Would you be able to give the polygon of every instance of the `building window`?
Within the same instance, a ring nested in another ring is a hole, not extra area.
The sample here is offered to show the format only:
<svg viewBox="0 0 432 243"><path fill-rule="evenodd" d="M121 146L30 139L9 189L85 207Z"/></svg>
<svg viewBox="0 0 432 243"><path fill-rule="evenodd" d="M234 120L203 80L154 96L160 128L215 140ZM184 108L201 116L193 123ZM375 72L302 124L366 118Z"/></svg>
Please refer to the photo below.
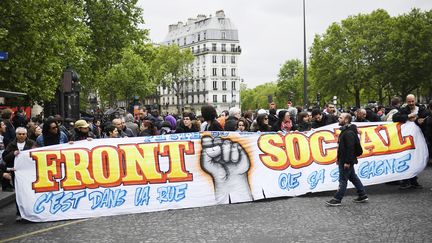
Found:
<svg viewBox="0 0 432 243"><path fill-rule="evenodd" d="M231 44L231 52L235 52L235 44Z"/></svg>
<svg viewBox="0 0 432 243"><path fill-rule="evenodd" d="M213 90L217 90L217 81L213 81Z"/></svg>
<svg viewBox="0 0 432 243"><path fill-rule="evenodd" d="M184 37L184 45L186 45L187 44L186 37Z"/></svg>
<svg viewBox="0 0 432 243"><path fill-rule="evenodd" d="M200 46L198 44L197 49L197 53L201 52L200 51Z"/></svg>
<svg viewBox="0 0 432 243"><path fill-rule="evenodd" d="M203 34L203 39L206 40L206 31L204 31Z"/></svg>
<svg viewBox="0 0 432 243"><path fill-rule="evenodd" d="M236 90L236 88L235 81L232 81L232 90Z"/></svg>
<svg viewBox="0 0 432 243"><path fill-rule="evenodd" d="M191 47L191 52L194 53L194 47Z"/></svg>
<svg viewBox="0 0 432 243"><path fill-rule="evenodd" d="M231 56L231 63L234 64L236 63L236 59L235 56Z"/></svg>
<svg viewBox="0 0 432 243"><path fill-rule="evenodd" d="M213 76L217 76L217 68L213 68L213 73L212 71Z"/></svg>
<svg viewBox="0 0 432 243"><path fill-rule="evenodd" d="M203 75L201 76L205 77L205 68L203 66L202 73Z"/></svg>
<svg viewBox="0 0 432 243"><path fill-rule="evenodd" d="M227 86L226 88L227 84L226 86L226 81L223 81L222 84L222 90L227 90Z"/></svg>
<svg viewBox="0 0 432 243"><path fill-rule="evenodd" d="M222 76L226 76L226 68L222 68Z"/></svg>
<svg viewBox="0 0 432 243"><path fill-rule="evenodd" d="M227 96L226 95L222 95L222 102L227 102Z"/></svg>
<svg viewBox="0 0 432 243"><path fill-rule="evenodd" d="M206 56L204 56L202 57L203 61L202 59L202 64L205 64L206 60Z"/></svg>
<svg viewBox="0 0 432 243"><path fill-rule="evenodd" d="M206 46L206 44L203 44L203 52L207 51Z"/></svg>
<svg viewBox="0 0 432 243"><path fill-rule="evenodd" d="M213 95L213 102L216 103L217 101L217 95Z"/></svg>
<svg viewBox="0 0 432 243"><path fill-rule="evenodd" d="M216 51L217 49L217 44L216 43L212 43L212 51Z"/></svg>
<svg viewBox="0 0 432 243"><path fill-rule="evenodd" d="M223 32L222 30L221 35L222 39L226 39L226 32Z"/></svg>
<svg viewBox="0 0 432 243"><path fill-rule="evenodd" d="M222 63L226 63L226 56L224 56L226 55L222 56Z"/></svg>
<svg viewBox="0 0 432 243"><path fill-rule="evenodd" d="M231 76L235 77L236 75L236 70L237 69L233 68L231 70Z"/></svg>
<svg viewBox="0 0 432 243"><path fill-rule="evenodd" d="M212 58L213 63L217 63L217 59L216 55L213 55Z"/></svg>
<svg viewBox="0 0 432 243"><path fill-rule="evenodd" d="M198 41L200 41L200 36L201 36L198 32L198 37L197 35Z"/></svg>
<svg viewBox="0 0 432 243"><path fill-rule="evenodd" d="M197 68L196 75L198 78L199 76L199 68Z"/></svg>
<svg viewBox="0 0 432 243"><path fill-rule="evenodd" d="M226 44L222 44L221 49L222 52L225 52L226 50Z"/></svg>

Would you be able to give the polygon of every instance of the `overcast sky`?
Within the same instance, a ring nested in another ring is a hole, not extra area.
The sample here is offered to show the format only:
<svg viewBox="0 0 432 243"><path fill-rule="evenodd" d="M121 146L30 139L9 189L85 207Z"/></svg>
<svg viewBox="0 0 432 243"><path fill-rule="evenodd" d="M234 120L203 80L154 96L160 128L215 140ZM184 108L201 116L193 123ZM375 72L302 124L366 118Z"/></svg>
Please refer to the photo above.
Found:
<svg viewBox="0 0 432 243"><path fill-rule="evenodd" d="M188 18L195 17L199 14L214 15L217 10L224 10L227 18L233 21L239 32L239 39L242 50L239 62L239 74L247 84L249 88L268 82L277 80L277 75L280 67L286 60L298 58L303 61L303 35L302 0L140 0L139 4L144 10L144 19L146 23L144 27L150 30L150 37L152 41L158 43L163 41L168 31L168 25L179 21L186 22ZM409 12L413 7L425 10L432 10L432 0L306 0L306 29L307 49L311 46L315 34L322 34L332 22L339 22L349 16L361 13L369 13L378 8L384 9L392 16Z"/></svg>

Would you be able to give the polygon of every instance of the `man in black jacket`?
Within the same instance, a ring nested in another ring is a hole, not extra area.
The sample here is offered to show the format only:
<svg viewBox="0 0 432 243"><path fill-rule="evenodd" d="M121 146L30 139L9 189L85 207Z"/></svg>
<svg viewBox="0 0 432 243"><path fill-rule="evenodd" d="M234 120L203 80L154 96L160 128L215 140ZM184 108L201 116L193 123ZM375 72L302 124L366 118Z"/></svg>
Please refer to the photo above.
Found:
<svg viewBox="0 0 432 243"><path fill-rule="evenodd" d="M226 121L225 123L224 130L227 131L236 131L237 129L237 125L238 121L241 116L241 111L240 109L236 107L232 107L229 111L229 116Z"/></svg>
<svg viewBox="0 0 432 243"><path fill-rule="evenodd" d="M319 109L317 108L312 110L312 128L317 128L331 124L336 123L337 121L336 117L324 113Z"/></svg>
<svg viewBox="0 0 432 243"><path fill-rule="evenodd" d="M27 131L26 129L22 127L18 127L16 130L16 137L13 141L9 143L2 155L3 159L6 164L7 168L11 168L13 169L15 165L14 164L15 157L21 152L19 151L28 150L36 147L36 142L32 140L27 138ZM21 216L19 212L18 206L16 204L17 211L16 215L16 219L17 221L21 221ZM14 181L14 175L12 172L12 181Z"/></svg>
<svg viewBox="0 0 432 243"><path fill-rule="evenodd" d="M427 113L426 109L422 106L417 106L416 103L414 94L409 94L406 98L406 105L400 108L398 112L393 115L393 122L400 122L404 123L408 121L415 122L421 129L424 134L425 132L425 118L427 117ZM417 182L417 176L409 179L403 180L401 186L400 184L400 189L411 189L409 188L417 189L421 189L424 187Z"/></svg>
<svg viewBox="0 0 432 243"><path fill-rule="evenodd" d="M347 183L349 179L357 190L358 197L352 201L360 203L368 200L364 187L360 180L356 174L354 169L354 165L358 163L357 158L355 154L355 144L360 142L358 136L357 127L353 124L351 124L352 116L347 113L343 113L338 117L341 132L339 136L338 142L337 161L339 168L339 188L334 197L334 198L325 203L329 206L340 206L345 193L347 188Z"/></svg>

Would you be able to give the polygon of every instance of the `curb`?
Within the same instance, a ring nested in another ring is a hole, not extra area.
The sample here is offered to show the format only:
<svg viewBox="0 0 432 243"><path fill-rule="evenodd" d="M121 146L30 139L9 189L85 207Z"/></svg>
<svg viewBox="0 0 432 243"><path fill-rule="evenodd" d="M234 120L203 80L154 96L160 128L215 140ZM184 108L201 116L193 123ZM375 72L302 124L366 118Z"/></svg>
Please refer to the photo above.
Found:
<svg viewBox="0 0 432 243"><path fill-rule="evenodd" d="M6 206L15 201L15 193L13 192L6 192L0 191L0 209Z"/></svg>

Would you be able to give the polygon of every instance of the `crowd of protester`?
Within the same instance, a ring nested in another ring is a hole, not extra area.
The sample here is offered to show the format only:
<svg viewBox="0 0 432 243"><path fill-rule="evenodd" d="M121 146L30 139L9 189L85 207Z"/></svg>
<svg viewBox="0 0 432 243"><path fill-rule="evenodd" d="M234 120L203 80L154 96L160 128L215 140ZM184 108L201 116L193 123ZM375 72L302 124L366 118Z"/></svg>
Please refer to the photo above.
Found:
<svg viewBox="0 0 432 243"><path fill-rule="evenodd" d="M9 109L2 110L0 124L0 176L3 191L13 191L13 165L14 158L20 151L32 148L92 139L164 135L168 134L213 131L260 132L290 132L294 131L303 132L338 122L340 112L350 112L354 122L373 122L384 121L405 122L409 120L414 122L422 129L428 144L429 152L431 152L432 136L432 101L427 105L416 105L414 95L408 95L405 105L400 97L394 97L388 107L371 104L362 108L345 110L337 109L333 103L327 103L323 109L318 108L304 109L300 106L294 107L289 101L287 109L277 109L275 104L271 103L268 110L260 109L254 112L248 111L242 113L239 108L234 107L219 114L213 106L207 105L201 107L201 114L197 115L191 112L185 112L180 116L169 114L162 116L156 111L151 111L144 108L140 109L138 114L117 114L96 118L84 118L79 120L65 119L58 115L43 120L39 117L27 120L24 112L20 110L14 113ZM418 185L416 178L403 183L414 187Z"/></svg>

